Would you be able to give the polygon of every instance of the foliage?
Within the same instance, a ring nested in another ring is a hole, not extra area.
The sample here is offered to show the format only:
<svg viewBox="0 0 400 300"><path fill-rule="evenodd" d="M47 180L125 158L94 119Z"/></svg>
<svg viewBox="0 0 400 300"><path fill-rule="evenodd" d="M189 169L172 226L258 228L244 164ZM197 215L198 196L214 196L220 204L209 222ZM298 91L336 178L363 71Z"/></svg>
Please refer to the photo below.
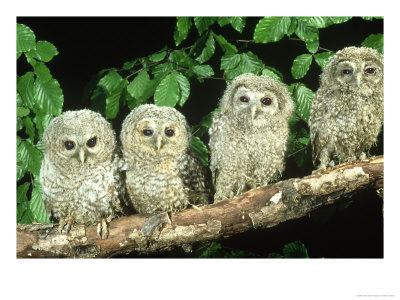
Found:
<svg viewBox="0 0 400 300"><path fill-rule="evenodd" d="M92 90L91 97L93 108L104 113L107 119L115 119L122 105L132 109L144 103L150 103L178 108L184 106L190 97L191 82L196 81L203 83L208 79L221 79L228 83L240 74L249 72L259 75L268 75L284 83L284 78L279 70L265 64L249 49L248 44L259 44L276 43L285 38L303 41L308 52L294 58L291 71L294 80L305 78L314 61L322 70L333 52L319 46L319 30L337 24L346 22L353 17L316 17L265 17L260 19L253 30L253 39L245 44L238 40L232 40L220 33L222 27L229 26L241 34L246 26L247 17L178 17L173 36L176 48L172 49L165 47L154 53L124 63L122 67L103 71L96 87ZM291 121L291 132L288 155L294 157L298 168L302 167L310 154L308 128L307 124L314 92L303 83L296 81L288 86L296 105L296 114ZM203 137L210 125L205 119L210 120L211 113L200 123L192 127L193 135L191 145L203 162L207 166L209 153ZM368 36L362 44L383 52L383 34ZM192 40L194 36L195 42L190 45L186 45L187 40ZM367 23L375 17L362 17ZM105 108L101 107L105 98Z"/></svg>
<svg viewBox="0 0 400 300"><path fill-rule="evenodd" d="M217 242L205 242L200 245L194 252L195 257L200 258L258 258L262 257L260 255L247 250L242 250L232 249L221 244ZM265 257L270 258L309 258L308 252L304 244L299 241L294 241L296 242L291 242L284 245L282 250L283 254L275 253L270 253Z"/></svg>
<svg viewBox="0 0 400 300"><path fill-rule="evenodd" d="M312 68L317 66L321 71L334 52L320 46L319 31L348 21L353 17L315 17L261 17L255 26L249 25L246 17L178 17L172 38L175 46L171 48L165 47L144 57L134 57L120 66L99 71L88 85L88 93L93 109L100 112L109 120L117 118L124 107L131 109L145 103L175 107L179 110L191 100L191 89L195 83L205 85L208 80L221 80L228 83L240 74L249 72L259 75L267 75L287 84L296 105L295 113L290 120L290 134L287 154L288 158L293 159L300 170L310 161L310 140L307 122L309 117L311 104L315 91L306 85L304 79ZM49 221L44 209L39 181L40 166L43 155L43 145L40 140L44 130L53 118L61 113L63 105L63 93L57 80L53 78L47 64L59 53L54 45L46 41L36 41L36 36L30 28L22 24L17 24L17 60L24 60L33 69L17 77L17 219L18 223L45 222ZM279 45L282 40L304 43L304 53L292 58L291 78L284 78L281 69L266 65L256 54L255 48L272 43ZM198 155L204 165L208 165L209 150L206 145L207 132L211 124L212 116L217 109L212 107L199 123L191 126L192 134L191 146ZM361 45L374 48L383 54L383 34L371 34L365 38ZM235 33L233 36L240 38L244 32L251 32L253 39L245 41L233 38L224 33L228 29ZM218 244L214 244L205 256L210 256L219 251ZM363 17L363 22L369 22L376 17Z"/></svg>
<svg viewBox="0 0 400 300"><path fill-rule="evenodd" d="M36 41L36 37L33 31L25 25L21 24L17 24L17 60L25 58L26 62L31 66L33 70L17 77L17 191L17 222L22 223L28 223L37 222L44 223L49 222L49 218L45 210L42 198L42 193L39 180L41 162L43 155L43 145L40 140L45 129L53 118L61 113L63 104L63 93L57 80L53 78L48 68L45 63L50 62L58 53L56 47L48 41Z"/></svg>

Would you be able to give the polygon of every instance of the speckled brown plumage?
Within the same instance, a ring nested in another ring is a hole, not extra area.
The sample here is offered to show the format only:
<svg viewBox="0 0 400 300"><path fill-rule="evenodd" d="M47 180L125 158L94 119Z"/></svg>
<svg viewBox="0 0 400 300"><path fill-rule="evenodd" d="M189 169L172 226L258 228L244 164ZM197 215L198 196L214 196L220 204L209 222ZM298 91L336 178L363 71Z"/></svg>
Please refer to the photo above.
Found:
<svg viewBox="0 0 400 300"><path fill-rule="evenodd" d="M149 104L145 104L136 108L127 116L122 125L121 136L123 158L126 163L126 185L130 200L138 213L152 213L158 211L176 212L184 209L191 204L207 204L208 198L208 189L205 182L205 170L190 147L191 136L189 127L184 116L175 109L170 107L161 107Z"/></svg>
<svg viewBox="0 0 400 300"><path fill-rule="evenodd" d="M314 97L310 113L309 123L314 165L319 168L324 169L330 164L339 163L366 158L364 151L369 149L376 141L383 122L383 55L372 49L363 47L347 47L338 52L328 61L320 79L320 86Z"/></svg>
<svg viewBox="0 0 400 300"><path fill-rule="evenodd" d="M294 104L286 86L273 78L266 76L258 76L251 74L244 74L235 78L227 88L220 102L220 110L214 114L211 127L209 131L210 137L209 143L211 154L210 166L216 191L214 198L215 202L238 195L247 190L264 185L280 175L284 168L284 159L289 131L288 126L288 121L294 108Z"/></svg>
<svg viewBox="0 0 400 300"><path fill-rule="evenodd" d="M118 193L123 186L118 169L119 159L116 154L116 143L115 134L110 125L101 115L89 110L81 110L79 111L68 111L53 119L45 131L42 139L45 147L45 154L41 165L40 179L43 192L43 199L47 213L54 219L60 222L59 231L63 230L64 225L67 225L66 232L74 222L87 225L93 225L98 223L98 233L103 238L107 237L108 232L106 219L110 217L118 211L120 207Z"/></svg>

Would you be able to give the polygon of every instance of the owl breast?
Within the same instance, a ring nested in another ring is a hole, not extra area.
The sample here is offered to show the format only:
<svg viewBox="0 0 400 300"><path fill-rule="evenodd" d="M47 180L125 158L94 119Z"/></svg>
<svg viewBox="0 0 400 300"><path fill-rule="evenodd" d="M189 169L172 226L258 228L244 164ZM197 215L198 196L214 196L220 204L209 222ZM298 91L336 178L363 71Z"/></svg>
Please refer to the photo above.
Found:
<svg viewBox="0 0 400 300"><path fill-rule="evenodd" d="M46 157L43 161L41 174L45 174L45 176L41 176L41 181L43 192L43 198L47 212L57 219L73 216L76 222L89 225L97 222L101 218L108 217L112 212L112 204L118 196L114 183L114 176L111 164L102 164L92 167L82 166L79 171L71 172L62 172L54 163L53 165Z"/></svg>
<svg viewBox="0 0 400 300"><path fill-rule="evenodd" d="M133 205L138 213L151 213L155 211L167 211L174 212L179 211L187 207L188 203L188 198L182 178L179 173L176 161L170 158L166 158L150 165L146 163L146 160L137 160L135 166L131 166L127 174L126 185Z"/></svg>

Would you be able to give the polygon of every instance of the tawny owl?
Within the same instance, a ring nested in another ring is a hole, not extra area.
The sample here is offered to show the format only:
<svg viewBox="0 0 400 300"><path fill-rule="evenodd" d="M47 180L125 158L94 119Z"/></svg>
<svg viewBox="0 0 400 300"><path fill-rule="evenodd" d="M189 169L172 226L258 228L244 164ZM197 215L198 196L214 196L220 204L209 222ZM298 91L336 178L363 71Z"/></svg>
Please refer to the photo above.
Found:
<svg viewBox="0 0 400 300"><path fill-rule="evenodd" d="M122 125L121 138L123 158L126 163L126 188L133 206L138 213L152 213L157 211L172 212L183 210L190 204L207 204L208 196L208 190L205 180L205 169L190 147L191 136L189 127L184 116L174 108L145 104L136 108L127 116Z"/></svg>
<svg viewBox="0 0 400 300"><path fill-rule="evenodd" d="M43 199L47 213L54 219L59 221L59 233L66 227L67 234L73 223L88 225L97 224L98 235L102 238L107 238L108 234L107 220L121 208L118 192L122 186L118 169L118 158L116 154L116 141L115 134L109 123L98 113L88 110L80 110L78 111L68 111L53 119L45 131L42 138L45 148L45 154L41 166L40 179L43 192Z"/></svg>
<svg viewBox="0 0 400 300"><path fill-rule="evenodd" d="M364 159L367 155L363 152L368 150L376 141L383 122L383 55L372 49L363 47L347 47L336 53L328 62L320 78L320 86L314 97L310 113L309 123L314 165L320 169L324 169L329 165L333 165L335 161L339 163L356 160L357 158Z"/></svg>
<svg viewBox="0 0 400 300"><path fill-rule="evenodd" d="M216 202L233 197L247 190L266 184L280 175L284 168L284 158L289 133L288 122L294 108L294 103L286 86L273 78L266 76L257 76L249 73L241 75L235 78L225 91L220 103L220 110L214 114L209 132L210 140L209 144L211 153L210 167L212 172L216 192L213 200Z"/></svg>

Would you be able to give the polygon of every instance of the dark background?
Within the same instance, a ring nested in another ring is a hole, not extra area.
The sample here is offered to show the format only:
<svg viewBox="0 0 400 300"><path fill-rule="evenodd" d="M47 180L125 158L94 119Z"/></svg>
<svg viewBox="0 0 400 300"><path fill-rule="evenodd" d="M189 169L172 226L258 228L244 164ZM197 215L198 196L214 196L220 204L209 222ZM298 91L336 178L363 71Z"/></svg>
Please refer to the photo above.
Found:
<svg viewBox="0 0 400 300"><path fill-rule="evenodd" d="M92 107L85 88L92 77L101 69L112 68L121 68L124 62L151 54L166 46L170 49L175 49L173 37L176 18L168 17L17 17L17 22L29 26L34 32L37 40L47 40L57 47L59 54L47 64L52 74L59 82L64 94L64 104L63 111ZM365 191L352 198L352 203L347 209L343 209L346 201L303 218L287 222L269 230L256 231L238 236L222 241L224 247L250 251L261 257L271 252L281 253L283 244L300 239L305 244L311 257L383 257L383 230L382 201L374 191ZM360 18L354 18L347 22L319 30L320 34L320 46L335 52L347 46L360 46L362 41L370 34L383 33L383 20L366 21ZM275 68L282 72L286 85L297 81L292 78L290 70L293 60L298 55L308 53L304 42L294 40L284 37L280 42L267 44L239 43L242 51L251 51L267 65ZM197 124L201 118L215 108L226 86L224 80L207 80L203 85L191 79L191 94L185 105L180 110L187 118L190 125ZM247 18L246 27L241 35L229 25L221 28L216 24L211 28L221 34L229 41L253 39L254 28L259 21L258 17ZM318 87L318 79L321 69L313 62L307 75L299 80L315 92ZM215 77L223 77L219 69L221 52L216 44L216 52L208 64L214 66ZM118 135L122 121L129 112L129 108L123 108L112 123ZM199 36L193 27L189 36L178 48L182 48L192 45ZM30 69L22 56L17 63L17 72L20 76ZM184 257L189 256L179 250L158 255L164 257ZM372 154L383 154L383 146L381 137ZM311 169L306 167L300 173L284 175L285 177L302 176L310 173Z"/></svg>

